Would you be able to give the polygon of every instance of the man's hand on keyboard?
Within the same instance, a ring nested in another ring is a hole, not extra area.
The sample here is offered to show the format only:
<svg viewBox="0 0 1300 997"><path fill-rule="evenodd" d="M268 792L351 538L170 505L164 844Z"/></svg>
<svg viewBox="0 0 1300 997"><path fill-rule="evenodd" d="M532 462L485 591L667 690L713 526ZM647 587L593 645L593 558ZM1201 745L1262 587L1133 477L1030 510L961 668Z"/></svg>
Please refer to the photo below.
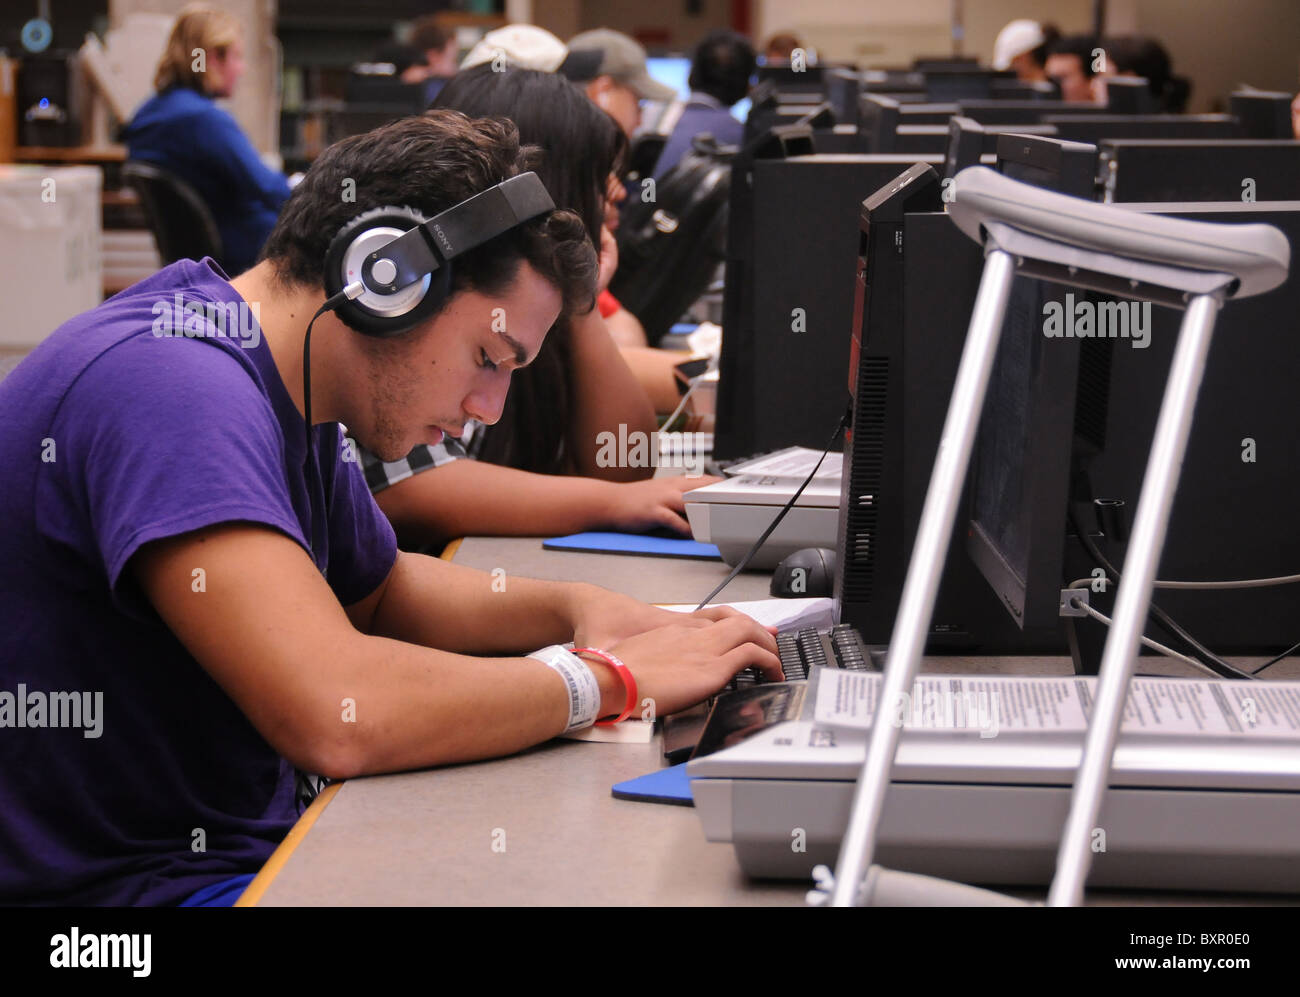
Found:
<svg viewBox="0 0 1300 997"><path fill-rule="evenodd" d="M608 648L614 643L650 630L672 625L702 626L732 617L750 618L729 607L713 606L688 614L658 608L628 596L594 586L582 586L572 611L575 645ZM769 637L769 649L775 651L775 628L760 627Z"/></svg>
<svg viewBox="0 0 1300 997"><path fill-rule="evenodd" d="M671 625L648 631L602 648L619 657L635 675L640 700L653 699L655 716L664 716L689 707L718 692L739 670L755 666L771 681L782 682L783 676L774 638L770 630L749 617L734 612L715 621L695 615L669 614L678 617Z"/></svg>

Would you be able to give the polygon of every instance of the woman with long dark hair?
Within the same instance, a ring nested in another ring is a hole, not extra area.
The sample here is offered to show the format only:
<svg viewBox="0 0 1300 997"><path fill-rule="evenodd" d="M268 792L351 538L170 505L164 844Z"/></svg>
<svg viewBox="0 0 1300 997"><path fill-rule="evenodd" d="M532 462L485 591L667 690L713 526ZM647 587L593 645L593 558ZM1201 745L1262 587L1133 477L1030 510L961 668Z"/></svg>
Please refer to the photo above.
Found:
<svg viewBox="0 0 1300 997"><path fill-rule="evenodd" d="M467 446L475 460L459 459L455 442L419 449L396 469L367 458L367 475L378 501L406 544L424 544L460 535L544 535L604 527L637 530L664 526L686 533L682 492L708 482L698 477L644 480L654 473L649 451L655 440L655 410L616 346L597 309L553 327L532 366L515 372L501 420L492 427L477 427ZM528 70L495 71L485 64L457 75L440 93L433 107L458 110L472 117L507 117L518 126L522 142L541 148L537 171L557 205L579 214L601 256L601 290L609 281L617 262L614 240L604 226L610 176L620 168L627 142L616 124L562 76ZM638 453L609 447L610 438L620 441L646 440Z"/></svg>

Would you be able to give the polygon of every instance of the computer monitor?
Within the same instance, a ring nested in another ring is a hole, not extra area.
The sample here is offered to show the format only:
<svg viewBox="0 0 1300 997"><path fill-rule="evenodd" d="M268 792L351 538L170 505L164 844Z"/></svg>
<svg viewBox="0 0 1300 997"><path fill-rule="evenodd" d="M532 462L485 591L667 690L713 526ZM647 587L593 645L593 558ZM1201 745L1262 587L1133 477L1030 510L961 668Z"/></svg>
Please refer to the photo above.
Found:
<svg viewBox="0 0 1300 997"><path fill-rule="evenodd" d="M1045 335L1045 319L1054 312L1059 318L1073 308L1073 298L1062 286L1020 274L1014 279L977 435L971 470L971 498L966 550L1019 628L1051 628L1057 624L1062 583L1070 481L1101 443L1092 437L1075 441L1075 398L1080 378L1082 340ZM998 142L998 170L1013 179L1080 197L1092 196L1097 148L1048 138L1002 135Z"/></svg>
<svg viewBox="0 0 1300 997"><path fill-rule="evenodd" d="M689 76L693 60L685 56L672 55L649 57L646 61L648 74L655 80L675 90L679 100L687 100L690 95ZM750 101L747 96L730 108L729 113L739 121L743 122L747 119L750 108Z"/></svg>
<svg viewBox="0 0 1300 997"><path fill-rule="evenodd" d="M946 146L947 122L958 109L956 103L929 103L903 104L895 98L883 94L866 92L859 97L858 126L870 151L881 153L915 153L925 155L943 152Z"/></svg>
<svg viewBox="0 0 1300 997"><path fill-rule="evenodd" d="M829 102L823 102L797 119L794 124L816 130L833 128L837 123L837 116Z"/></svg>
<svg viewBox="0 0 1300 997"><path fill-rule="evenodd" d="M925 94L925 78L923 73L906 70L867 69L860 72L862 92L880 92L897 98L904 94L911 99L923 99Z"/></svg>
<svg viewBox="0 0 1300 997"><path fill-rule="evenodd" d="M1252 90L1241 90L1231 94L1229 98L1229 113L1238 118L1241 123L1243 135L1248 138L1263 139L1290 139L1294 137L1291 112L1292 95L1287 93Z"/></svg>
<svg viewBox="0 0 1300 997"><path fill-rule="evenodd" d="M945 155L949 144L948 124L900 124L894 136L893 152L910 155Z"/></svg>
<svg viewBox="0 0 1300 997"><path fill-rule="evenodd" d="M825 96L833 111L838 123L856 125L858 118L858 99L863 90L862 77L854 70L835 68L825 73Z"/></svg>
<svg viewBox="0 0 1300 997"><path fill-rule="evenodd" d="M1106 83L1107 100L1106 105L1107 112L1113 114L1154 114L1158 110L1154 96L1151 91L1149 82L1146 78L1133 76L1115 76L1107 78Z"/></svg>
<svg viewBox="0 0 1300 997"><path fill-rule="evenodd" d="M893 152L894 138L900 119L900 104L896 99L879 94L867 92L859 97L858 128L865 138L872 152L883 153Z"/></svg>
<svg viewBox="0 0 1300 997"><path fill-rule="evenodd" d="M1242 138L1240 122L1233 115L1215 114L1193 115L1141 115L1075 114L1071 115L1044 115L1041 122L1056 125L1060 137L1074 141L1095 143L1108 138Z"/></svg>
<svg viewBox="0 0 1300 997"><path fill-rule="evenodd" d="M854 625L868 645L885 645L889 641L981 273L983 252L944 214L940 177L930 165L914 165L894 177L859 206L859 230L848 376L853 402L852 425L845 444L837 550L839 554L834 595L837 620ZM1065 641L1058 628L1025 632L1015 626L963 550L964 521L951 538L927 639L927 653L1066 653Z"/></svg>
<svg viewBox="0 0 1300 997"><path fill-rule="evenodd" d="M998 136L1005 133L1036 136L1053 137L1057 134L1054 126L1034 124L996 125L983 125L960 114L949 119L948 138L943 175L947 178L955 177L958 172L970 166L979 165L985 157L995 155Z"/></svg>
<svg viewBox="0 0 1300 997"><path fill-rule="evenodd" d="M999 100L1041 100L1060 101L1060 87L1049 81L1023 81L1014 79L993 79L990 88L990 97Z"/></svg>
<svg viewBox="0 0 1300 997"><path fill-rule="evenodd" d="M795 121L797 126L806 127L812 130L814 148L817 153L840 154L865 154L871 152L869 139L853 125L837 123L837 116L829 102L825 102Z"/></svg>
<svg viewBox="0 0 1300 997"><path fill-rule="evenodd" d="M801 118L818 110L822 102L816 99L816 94L806 94L807 100L799 103L782 102L772 89L755 89L749 99L749 110L744 121L743 142L748 143L773 128L795 125Z"/></svg>
<svg viewBox="0 0 1300 997"><path fill-rule="evenodd" d="M927 101L912 103L900 103L900 112L899 125L914 125L931 124L946 125L949 119L959 111L959 104L952 102L936 102Z"/></svg>
<svg viewBox="0 0 1300 997"><path fill-rule="evenodd" d="M1053 137L1008 132L998 134L996 141L997 167L999 171L1017 180L1077 197L1092 198L1097 173L1098 151L1096 146Z"/></svg>
<svg viewBox="0 0 1300 997"><path fill-rule="evenodd" d="M982 124L1044 123L1045 115L1096 115L1104 110L1099 104L1038 99L1019 100L999 99L995 100L963 100L958 102L959 113Z"/></svg>
<svg viewBox="0 0 1300 997"><path fill-rule="evenodd" d="M430 103L424 83L405 83L397 76L389 74L366 74L353 72L348 76L345 85L345 97L347 109L351 111L390 112L396 117L422 113Z"/></svg>
<svg viewBox="0 0 1300 997"><path fill-rule="evenodd" d="M677 55L647 57L646 63L647 72L656 81L676 91L678 99L685 100L690 95L689 78L692 62L689 57Z"/></svg>
<svg viewBox="0 0 1300 997"><path fill-rule="evenodd" d="M992 85L995 80L1015 79L1015 72L994 70L968 66L957 65L950 67L935 67L925 70L926 86L928 99L932 101L957 101L967 99L985 99L992 96Z"/></svg>
<svg viewBox="0 0 1300 997"><path fill-rule="evenodd" d="M871 152L869 139L853 125L837 125L830 128L816 129L813 133L813 143L817 153L852 155L867 154Z"/></svg>
<svg viewBox="0 0 1300 997"><path fill-rule="evenodd" d="M730 192L722 344L713 453L719 459L732 459L791 446L823 447L843 412L845 401L843 364L849 350L858 210L863 198L916 162L916 158L898 155L792 155L771 146L747 161L736 160Z"/></svg>
<svg viewBox="0 0 1300 997"><path fill-rule="evenodd" d="M1241 139L1106 139L1100 143L1099 175L1105 202L1279 201L1300 199L1300 141Z"/></svg>
<svg viewBox="0 0 1300 997"><path fill-rule="evenodd" d="M824 74L826 67L820 64L806 65L800 69L795 69L791 64L778 64L762 65L758 67L758 83L771 82L780 92L805 95L815 99L824 93Z"/></svg>
<svg viewBox="0 0 1300 997"><path fill-rule="evenodd" d="M965 56L919 56L913 59L912 67L913 71L924 73L935 71L957 71L962 70L971 71L980 70L978 58Z"/></svg>

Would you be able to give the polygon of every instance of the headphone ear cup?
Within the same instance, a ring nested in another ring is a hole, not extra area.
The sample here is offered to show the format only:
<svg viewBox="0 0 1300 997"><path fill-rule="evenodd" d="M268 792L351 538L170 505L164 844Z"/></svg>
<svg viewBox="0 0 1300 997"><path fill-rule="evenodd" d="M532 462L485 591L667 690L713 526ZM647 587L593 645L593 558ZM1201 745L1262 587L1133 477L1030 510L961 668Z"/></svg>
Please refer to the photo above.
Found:
<svg viewBox="0 0 1300 997"><path fill-rule="evenodd" d="M445 263L435 273L393 294L383 294L367 288L358 298L339 304L335 314L348 326L359 333L379 337L394 337L408 331L436 311L448 295L450 288L450 265ZM360 279L361 265L366 256L426 221L421 213L411 208L390 206L372 209L362 213L343 226L331 242L326 254L324 276L326 295L332 297L348 284Z"/></svg>

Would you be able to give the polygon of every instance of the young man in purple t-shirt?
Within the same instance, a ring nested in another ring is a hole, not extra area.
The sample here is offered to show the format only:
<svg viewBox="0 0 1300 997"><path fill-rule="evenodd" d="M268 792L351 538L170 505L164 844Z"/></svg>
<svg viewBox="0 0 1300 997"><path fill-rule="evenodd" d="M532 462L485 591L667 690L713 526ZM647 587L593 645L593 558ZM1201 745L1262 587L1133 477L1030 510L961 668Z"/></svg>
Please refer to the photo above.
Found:
<svg viewBox="0 0 1300 997"><path fill-rule="evenodd" d="M59 328L0 385L0 663L0 903L175 904L258 870L296 818L294 768L338 779L505 755L625 708L623 673L599 655L523 655L571 640L621 659L661 715L708 697L744 666L780 676L773 635L747 617L719 608L683 618L590 585L501 578L399 550L340 429L387 461L460 430L467 419L498 420L512 371L532 361L554 321L592 305L596 257L575 215L553 211L457 259L446 304L408 333L386 341L358 334L329 312L315 321L311 344L312 465L306 458L302 362L306 323L325 300L323 264L332 236L359 213L383 205L409 205L429 217L528 168L512 125L437 111L346 140L326 150L286 204L259 264L230 281L210 261L177 263Z"/></svg>

